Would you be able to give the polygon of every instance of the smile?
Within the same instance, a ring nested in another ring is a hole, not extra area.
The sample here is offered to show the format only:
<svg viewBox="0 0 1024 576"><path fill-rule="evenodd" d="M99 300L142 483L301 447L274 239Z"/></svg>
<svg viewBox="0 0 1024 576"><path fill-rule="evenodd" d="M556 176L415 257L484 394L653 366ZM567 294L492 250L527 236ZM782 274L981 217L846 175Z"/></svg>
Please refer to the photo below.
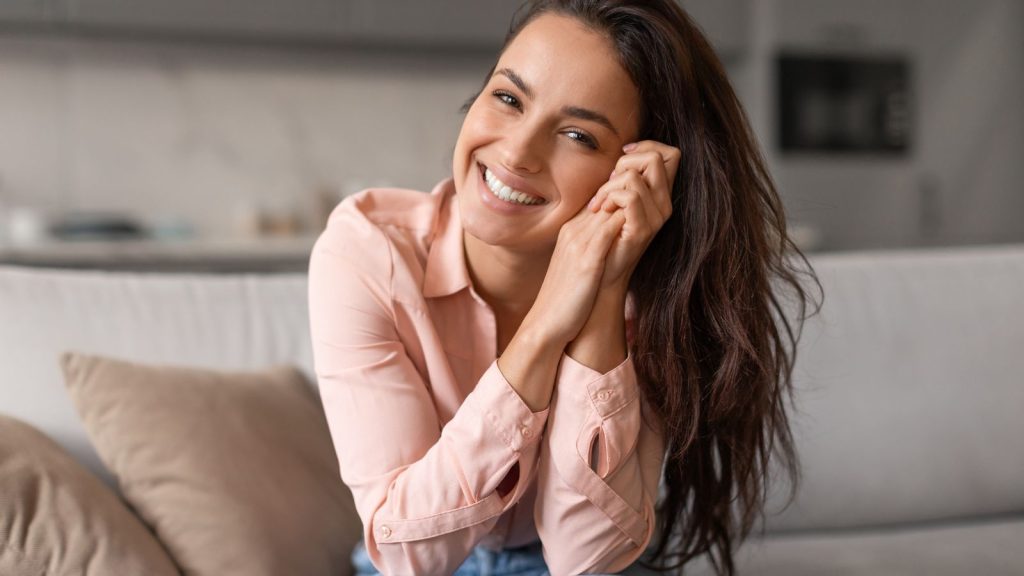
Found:
<svg viewBox="0 0 1024 576"><path fill-rule="evenodd" d="M512 188L505 184L492 173L489 168L481 165L484 180L488 188L497 198L513 204L526 205L537 205L546 203L546 200L542 198L523 193Z"/></svg>

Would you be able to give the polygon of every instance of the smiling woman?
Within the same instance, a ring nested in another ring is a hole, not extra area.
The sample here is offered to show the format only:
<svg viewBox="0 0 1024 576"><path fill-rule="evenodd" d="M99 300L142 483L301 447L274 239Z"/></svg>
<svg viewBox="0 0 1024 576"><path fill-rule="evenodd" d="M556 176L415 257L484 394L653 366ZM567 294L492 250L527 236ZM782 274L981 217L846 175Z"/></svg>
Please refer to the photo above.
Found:
<svg viewBox="0 0 1024 576"><path fill-rule="evenodd" d="M469 107L455 149L453 167L463 224L468 233L467 248L472 255L483 244L551 253L560 227L578 213L603 183L607 182L625 144L635 141L638 134L639 95L628 73L622 68L610 40L581 21L568 16L547 13L529 24L507 46L478 98ZM505 187L540 200L526 210L503 201L500 190ZM498 194L491 194L487 176L501 184ZM483 195L463 193L482 188Z"/></svg>
<svg viewBox="0 0 1024 576"><path fill-rule="evenodd" d="M807 261L787 236L783 209L740 106L713 51L685 13L672 1L538 0L518 11L497 61L469 103L453 156L452 175L428 194L396 189L369 189L338 204L311 254L309 293L315 367L344 482L351 488L364 525L364 540L352 557L360 574L509 574L646 573L645 565L670 571L703 554L721 574L733 573L732 554L763 508L769 458L777 454L796 481L799 472L783 399L789 387L797 329L806 317L808 294L798 279L801 271L816 281ZM797 309L783 309L783 291L791 292Z"/></svg>

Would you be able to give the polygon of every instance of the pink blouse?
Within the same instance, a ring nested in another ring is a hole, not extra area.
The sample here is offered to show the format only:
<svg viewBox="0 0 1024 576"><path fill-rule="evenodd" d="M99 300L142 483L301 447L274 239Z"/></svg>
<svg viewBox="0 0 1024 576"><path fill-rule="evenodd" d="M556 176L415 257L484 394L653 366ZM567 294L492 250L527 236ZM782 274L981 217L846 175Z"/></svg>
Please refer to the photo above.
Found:
<svg viewBox="0 0 1024 576"><path fill-rule="evenodd" d="M373 564L384 574L451 574L478 544L495 550L523 546L541 540L546 563L554 575L621 571L639 557L651 538L665 446L639 393L631 357L604 375L562 355L550 408L534 414L498 370L496 359L497 332L494 313L473 288L465 263L462 228L451 178L439 183L430 194L402 189L370 189L345 199L334 209L311 254L309 269L309 307L315 370L343 481L351 488L364 528L365 544Z"/></svg>

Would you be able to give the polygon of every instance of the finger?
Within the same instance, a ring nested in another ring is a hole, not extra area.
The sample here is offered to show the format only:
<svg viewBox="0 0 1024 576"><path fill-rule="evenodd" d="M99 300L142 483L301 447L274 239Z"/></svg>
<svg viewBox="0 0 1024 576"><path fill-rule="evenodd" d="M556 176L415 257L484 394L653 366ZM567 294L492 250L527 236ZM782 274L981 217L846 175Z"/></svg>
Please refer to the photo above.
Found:
<svg viewBox="0 0 1024 576"><path fill-rule="evenodd" d="M664 165L669 181L673 181L681 158L681 152L679 148L653 140L644 140L629 144L624 147L625 156L640 154L653 151L658 153L662 157ZM629 150L625 148L632 146Z"/></svg>
<svg viewBox="0 0 1024 576"><path fill-rule="evenodd" d="M655 204L662 215L663 219L667 219L671 212L671 193L673 182L669 177L662 157L658 151L647 151L621 156L616 167L617 171L635 170L642 174L654 194Z"/></svg>
<svg viewBox="0 0 1024 576"><path fill-rule="evenodd" d="M635 237L644 238L651 235L652 225L643 203L636 198L635 192L620 190L609 193L603 211L611 204L613 213L624 213L625 221L622 231L624 237Z"/></svg>
<svg viewBox="0 0 1024 576"><path fill-rule="evenodd" d="M624 155L619 158L616 164L613 174L618 174L630 169L635 170L645 177L651 188L668 183L667 170L662 156L657 151L647 151L647 152Z"/></svg>
<svg viewBox="0 0 1024 576"><path fill-rule="evenodd" d="M670 184L669 190L671 190L671 185L675 180L681 159L681 150L677 147L672 146L652 140L646 140L630 144L624 147L624 156L619 159L620 161L631 156L653 152L658 153L662 158L662 163L665 169L666 179ZM671 209L671 203L669 198L666 207L669 213ZM627 152L626 148L631 148Z"/></svg>
<svg viewBox="0 0 1024 576"><path fill-rule="evenodd" d="M571 218L562 225L559 230L557 243L566 248L571 244L578 243L582 246L586 246L586 240L592 233L588 231L593 227L595 218L599 214L594 214L584 206Z"/></svg>
<svg viewBox="0 0 1024 576"><path fill-rule="evenodd" d="M596 232L588 246L588 257L603 262L606 257L613 242L619 235L626 220L625 211L617 211L610 214L608 218Z"/></svg>
<svg viewBox="0 0 1024 576"><path fill-rule="evenodd" d="M605 204L605 199L610 191L618 189L627 189L639 187L646 191L650 188L649 184L643 179L638 170L628 169L619 172L612 177L598 189L590 203L591 210L595 212L601 209ZM637 178L637 177L639 177L639 184Z"/></svg>
<svg viewBox="0 0 1024 576"><path fill-rule="evenodd" d="M626 207L622 202L631 202L639 204L643 210L646 222L655 229L659 228L666 219L655 199L655 192L648 187L647 183L636 170L628 169L621 176L616 178L616 183L622 182L620 190L606 190L604 194L604 201L600 209L608 211ZM608 200L617 192L621 192L617 196L618 200L613 203ZM623 191L633 191L632 194L622 195Z"/></svg>

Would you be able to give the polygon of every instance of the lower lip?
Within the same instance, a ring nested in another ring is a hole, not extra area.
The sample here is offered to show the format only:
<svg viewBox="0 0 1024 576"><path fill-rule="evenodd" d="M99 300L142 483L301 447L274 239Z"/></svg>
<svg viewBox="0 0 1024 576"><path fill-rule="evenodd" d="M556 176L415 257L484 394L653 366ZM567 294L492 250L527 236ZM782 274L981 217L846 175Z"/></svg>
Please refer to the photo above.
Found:
<svg viewBox="0 0 1024 576"><path fill-rule="evenodd" d="M544 206L546 203L527 205L506 201L498 197L491 191L486 182L482 171L479 165L475 165L478 175L477 181L479 193L483 204L487 207L497 212L505 214L516 214L530 211Z"/></svg>

